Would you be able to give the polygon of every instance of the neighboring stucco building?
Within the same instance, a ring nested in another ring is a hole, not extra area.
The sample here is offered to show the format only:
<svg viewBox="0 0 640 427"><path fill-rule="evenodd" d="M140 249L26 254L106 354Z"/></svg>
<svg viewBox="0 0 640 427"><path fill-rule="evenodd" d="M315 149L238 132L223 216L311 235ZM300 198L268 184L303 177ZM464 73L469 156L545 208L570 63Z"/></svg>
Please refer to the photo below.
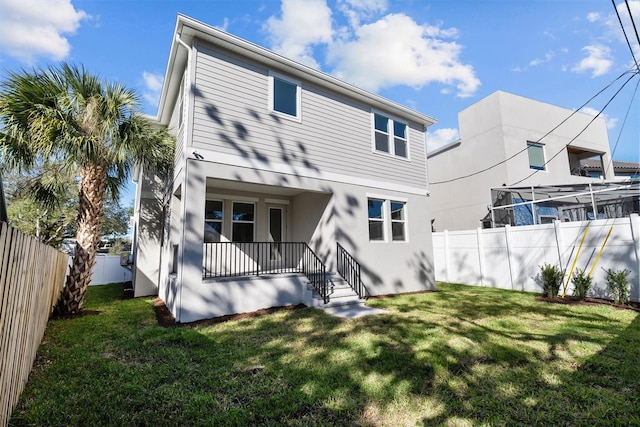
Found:
<svg viewBox="0 0 640 427"><path fill-rule="evenodd" d="M431 196L430 201L430 216L437 231L472 229L488 224L488 208L492 205L491 189L503 186L532 186L599 182L597 178L586 176L580 164L587 158L591 164L598 163L604 179L613 179L613 172L606 126L604 119L541 102L504 92L498 91L470 106L458 114L460 139L428 154L428 170Z"/></svg>
<svg viewBox="0 0 640 427"><path fill-rule="evenodd" d="M308 301L307 280L318 290L318 273L325 270L328 277L336 276L338 244L343 247L340 264L351 255L361 266L361 282L368 296L434 289L430 218L431 202L427 196L425 133L435 119L363 90L188 17L178 15L156 122L177 136L173 178L167 183L138 170L136 207L135 295L158 294L180 322ZM304 263L316 268L303 280L296 274L267 274L274 272L300 272Z"/></svg>

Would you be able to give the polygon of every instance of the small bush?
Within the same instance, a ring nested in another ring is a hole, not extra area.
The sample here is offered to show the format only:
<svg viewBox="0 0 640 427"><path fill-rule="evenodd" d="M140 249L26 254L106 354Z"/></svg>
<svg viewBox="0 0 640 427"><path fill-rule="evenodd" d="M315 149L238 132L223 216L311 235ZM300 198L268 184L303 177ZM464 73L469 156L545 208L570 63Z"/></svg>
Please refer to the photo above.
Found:
<svg viewBox="0 0 640 427"><path fill-rule="evenodd" d="M542 280L543 282L543 294L550 298L556 297L558 295L562 282L564 275L564 273L558 266L545 263L544 265L540 266Z"/></svg>
<svg viewBox="0 0 640 427"><path fill-rule="evenodd" d="M612 293L615 304L626 304L629 300L629 289L627 277L631 272L631 271L627 269L616 271L607 268L606 273L606 278L610 292Z"/></svg>
<svg viewBox="0 0 640 427"><path fill-rule="evenodd" d="M578 297L581 301L585 299L591 287L592 283L592 278L590 275L586 274L584 270L577 269L574 274L572 278L572 282L574 286L574 296Z"/></svg>

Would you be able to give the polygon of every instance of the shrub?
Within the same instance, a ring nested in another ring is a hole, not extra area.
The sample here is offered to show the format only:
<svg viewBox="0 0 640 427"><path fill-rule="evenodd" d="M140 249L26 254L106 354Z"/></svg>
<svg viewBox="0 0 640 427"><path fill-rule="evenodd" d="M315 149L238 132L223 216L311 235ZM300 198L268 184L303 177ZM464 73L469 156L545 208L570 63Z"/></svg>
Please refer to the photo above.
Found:
<svg viewBox="0 0 640 427"><path fill-rule="evenodd" d="M608 269L606 271L606 278L609 289L612 293L615 304L626 304L629 300L629 290L627 276L631 271L627 269L615 271Z"/></svg>
<svg viewBox="0 0 640 427"><path fill-rule="evenodd" d="M584 270L577 269L574 274L572 278L572 282L574 286L574 296L578 297L581 301L585 299L591 287L592 283L592 278L590 275L586 274Z"/></svg>
<svg viewBox="0 0 640 427"><path fill-rule="evenodd" d="M550 298L556 297L558 294L561 286L564 273L558 266L545 263L544 265L540 266L541 273L543 284L543 294Z"/></svg>

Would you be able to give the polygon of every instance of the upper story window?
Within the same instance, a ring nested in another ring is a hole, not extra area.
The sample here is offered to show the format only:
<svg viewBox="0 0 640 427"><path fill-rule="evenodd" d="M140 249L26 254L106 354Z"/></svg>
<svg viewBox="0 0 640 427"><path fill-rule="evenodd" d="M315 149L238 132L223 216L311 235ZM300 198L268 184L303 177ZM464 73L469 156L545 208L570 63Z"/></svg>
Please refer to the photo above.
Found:
<svg viewBox="0 0 640 427"><path fill-rule="evenodd" d="M270 73L269 78L269 111L288 117L300 120L300 106L301 90L300 83L294 80L278 75Z"/></svg>
<svg viewBox="0 0 640 427"><path fill-rule="evenodd" d="M530 169L546 171L545 166L544 146L541 144L529 142L527 144L527 149L529 161Z"/></svg>
<svg viewBox="0 0 640 427"><path fill-rule="evenodd" d="M398 157L408 159L408 153L407 124L379 113L373 112L374 141L374 150L378 152L383 152Z"/></svg>

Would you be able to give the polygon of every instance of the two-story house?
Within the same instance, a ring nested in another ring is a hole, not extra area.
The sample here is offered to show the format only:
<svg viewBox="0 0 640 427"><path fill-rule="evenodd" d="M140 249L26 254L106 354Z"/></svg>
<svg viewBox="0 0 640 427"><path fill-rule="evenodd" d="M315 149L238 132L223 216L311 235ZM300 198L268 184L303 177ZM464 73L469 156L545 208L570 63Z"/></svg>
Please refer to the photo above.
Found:
<svg viewBox="0 0 640 427"><path fill-rule="evenodd" d="M460 139L428 154L428 165L431 199L430 215L436 230L463 230L492 225L490 210L500 203L505 203L505 199L497 200L502 194L497 188L515 188L506 202L513 204L530 201L532 191L526 196L517 190L541 186L574 185L600 183L601 179L590 175L583 166L587 162L591 165L599 165L602 179L611 180L614 176L605 121L602 117L598 117L500 91L497 91L460 112L458 116ZM517 225L518 216L524 220L520 224L542 223L552 219L560 219L557 208L533 210L527 206L519 206L510 214L516 217L505 221ZM499 223L505 223L504 217Z"/></svg>
<svg viewBox="0 0 640 427"><path fill-rule="evenodd" d="M173 177L167 182L137 170L135 277L135 296L158 293L179 322L183 322L276 306L309 302L309 285L324 303L333 300L332 278L342 276L360 297L434 289L434 280L426 164L425 134L434 119L188 17L178 15L156 122L177 136Z"/></svg>

